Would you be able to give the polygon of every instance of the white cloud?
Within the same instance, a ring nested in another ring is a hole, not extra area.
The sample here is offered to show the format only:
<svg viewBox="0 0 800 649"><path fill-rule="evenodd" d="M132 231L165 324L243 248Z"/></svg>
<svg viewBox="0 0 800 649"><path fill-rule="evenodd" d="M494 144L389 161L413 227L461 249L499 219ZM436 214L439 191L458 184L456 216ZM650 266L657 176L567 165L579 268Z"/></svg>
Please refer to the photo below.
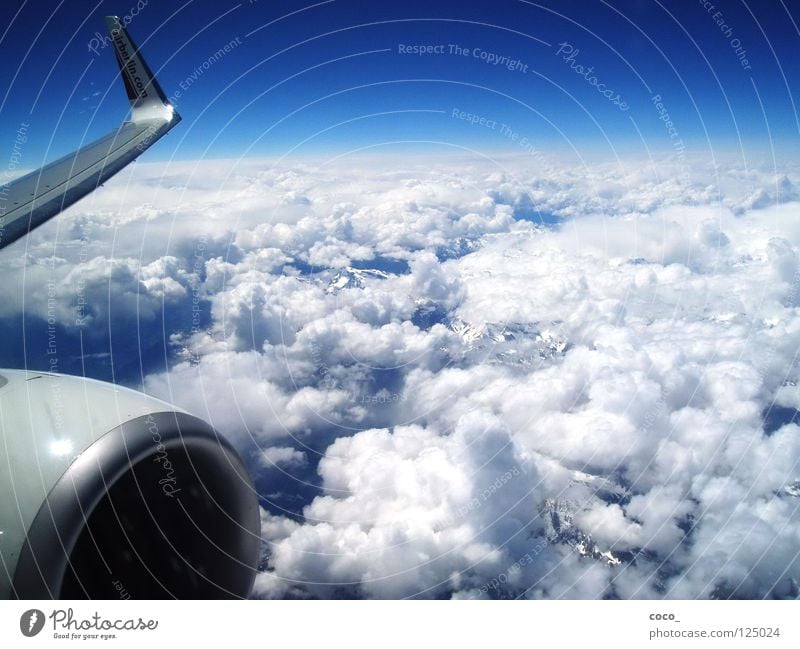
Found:
<svg viewBox="0 0 800 649"><path fill-rule="evenodd" d="M554 164L545 169L512 157L493 162L444 158L425 164L363 160L342 164L204 163L135 170L62 215L57 246L50 225L32 235L30 256L3 258L2 316L21 310L20 286L44 286L54 274L57 297L25 290L26 310L46 317L51 308L66 328L75 308L74 284L81 277L94 324L101 328L117 311L139 321L143 336L161 335L163 314L181 323L168 333L171 370L147 376L145 388L205 418L233 440L269 481L291 469L313 479L296 518L277 511L263 513L269 567L256 580L256 595L264 597L625 597L796 596L800 581L798 500L792 487L800 478L800 431L794 423L763 416L771 406L793 410L799 406L796 354L800 341L798 170L757 168L710 168L697 160L687 181L669 165ZM189 327L193 299L206 309L200 326Z"/></svg>
<svg viewBox="0 0 800 649"><path fill-rule="evenodd" d="M303 466L307 463L307 457L306 453L291 447L268 447L262 453L264 468L277 467L290 467L288 468Z"/></svg>

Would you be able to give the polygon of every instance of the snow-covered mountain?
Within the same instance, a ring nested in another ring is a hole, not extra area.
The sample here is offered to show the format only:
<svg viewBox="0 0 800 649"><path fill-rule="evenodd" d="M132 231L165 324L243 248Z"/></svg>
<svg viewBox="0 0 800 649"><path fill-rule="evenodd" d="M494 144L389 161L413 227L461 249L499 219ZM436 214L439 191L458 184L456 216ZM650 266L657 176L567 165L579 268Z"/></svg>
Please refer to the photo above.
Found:
<svg viewBox="0 0 800 649"><path fill-rule="evenodd" d="M462 339L469 357L491 357L491 362L511 365L528 366L540 363L545 359L564 354L568 348L568 342L564 336L550 328L541 328L539 323L488 323L473 324L456 318L449 322L449 328Z"/></svg>
<svg viewBox="0 0 800 649"><path fill-rule="evenodd" d="M592 539L591 535L582 532L573 522L574 515L579 506L575 503L561 499L546 499L541 510L541 513L545 523L545 537L550 543L566 545L582 556L591 558L606 563L610 566L618 566L622 564L622 560L609 550L602 550Z"/></svg>
<svg viewBox="0 0 800 649"><path fill-rule="evenodd" d="M347 266L337 272L328 284L326 291L329 294L335 294L344 289L357 288L364 288L366 281L373 279L383 280L389 277L391 273L375 269L361 269L350 266Z"/></svg>

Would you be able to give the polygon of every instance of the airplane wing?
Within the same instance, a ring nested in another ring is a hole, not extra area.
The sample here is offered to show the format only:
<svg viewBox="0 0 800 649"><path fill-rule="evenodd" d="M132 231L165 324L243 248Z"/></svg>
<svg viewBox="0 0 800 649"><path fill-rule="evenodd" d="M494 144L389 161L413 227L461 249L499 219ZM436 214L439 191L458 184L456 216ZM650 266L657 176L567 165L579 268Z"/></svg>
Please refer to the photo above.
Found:
<svg viewBox="0 0 800 649"><path fill-rule="evenodd" d="M39 169L0 187L0 249L12 243L90 193L131 162L176 125L182 119L169 103L155 78L117 16L106 18L125 89L131 104L131 119L107 135Z"/></svg>

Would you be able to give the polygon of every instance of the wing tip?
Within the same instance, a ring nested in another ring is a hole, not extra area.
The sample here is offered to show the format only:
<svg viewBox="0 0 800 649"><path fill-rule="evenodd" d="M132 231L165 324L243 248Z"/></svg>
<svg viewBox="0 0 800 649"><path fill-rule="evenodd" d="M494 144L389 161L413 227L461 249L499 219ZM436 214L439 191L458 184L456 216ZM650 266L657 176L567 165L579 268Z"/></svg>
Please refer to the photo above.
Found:
<svg viewBox="0 0 800 649"><path fill-rule="evenodd" d="M134 43L119 16L105 16L106 23L111 37L125 90L132 108L132 120L137 121L154 118L159 118L176 124L180 119L172 106L138 48Z"/></svg>
<svg viewBox="0 0 800 649"><path fill-rule="evenodd" d="M119 17L115 15L105 16L105 21L109 31L115 30L124 29L124 27L121 22Z"/></svg>

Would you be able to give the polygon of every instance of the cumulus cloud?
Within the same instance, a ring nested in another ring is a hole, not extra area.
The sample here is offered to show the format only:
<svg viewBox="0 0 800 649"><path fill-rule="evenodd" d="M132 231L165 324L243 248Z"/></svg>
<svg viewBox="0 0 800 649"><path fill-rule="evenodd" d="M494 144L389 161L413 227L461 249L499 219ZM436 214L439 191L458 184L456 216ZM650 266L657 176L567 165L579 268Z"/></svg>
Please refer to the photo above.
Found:
<svg viewBox="0 0 800 649"><path fill-rule="evenodd" d="M282 447L276 446L267 448L262 452L265 467L296 466L304 466L307 462L307 454L292 447Z"/></svg>
<svg viewBox="0 0 800 649"><path fill-rule="evenodd" d="M693 163L688 175L671 162L579 165L508 157L488 162L444 157L421 166L418 161L371 159L329 164L248 161L234 166L213 162L135 169L60 217L55 245L53 225L34 232L27 255L5 256L2 317L22 310L14 278L42 292L26 291L26 309L73 331L78 281L93 326L102 327L124 315L138 323L141 338L156 336L169 369L137 372L146 390L202 416L234 441L249 463L268 504L263 512L264 569L255 582L258 597L583 597L797 597L800 580L800 430L794 420L800 401L796 353L800 343L797 170Z"/></svg>

